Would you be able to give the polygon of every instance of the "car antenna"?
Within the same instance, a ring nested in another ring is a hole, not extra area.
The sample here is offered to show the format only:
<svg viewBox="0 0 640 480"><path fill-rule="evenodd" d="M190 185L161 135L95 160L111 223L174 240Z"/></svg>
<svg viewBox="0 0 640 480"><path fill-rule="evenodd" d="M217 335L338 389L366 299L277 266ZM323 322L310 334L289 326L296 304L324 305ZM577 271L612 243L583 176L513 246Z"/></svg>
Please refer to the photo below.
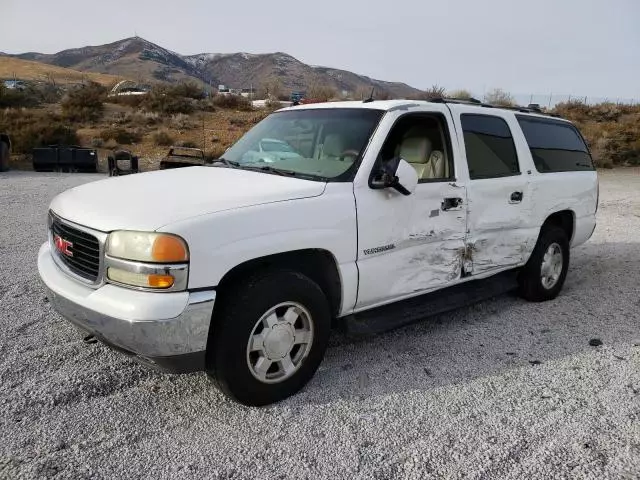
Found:
<svg viewBox="0 0 640 480"><path fill-rule="evenodd" d="M363 100L363 103L369 103L374 101L374 96L373 98L375 87L372 87L371 93L369 97L368 98Z"/></svg>

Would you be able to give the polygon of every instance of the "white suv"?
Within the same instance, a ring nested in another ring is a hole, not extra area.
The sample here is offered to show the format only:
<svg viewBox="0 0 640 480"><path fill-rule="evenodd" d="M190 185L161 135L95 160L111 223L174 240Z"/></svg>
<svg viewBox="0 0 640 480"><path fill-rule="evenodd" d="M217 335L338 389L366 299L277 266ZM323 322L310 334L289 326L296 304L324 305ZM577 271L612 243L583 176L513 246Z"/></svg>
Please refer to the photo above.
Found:
<svg viewBox="0 0 640 480"><path fill-rule="evenodd" d="M244 404L262 405L283 399L299 390L313 376L324 355L333 321L340 318L347 327L360 333L392 327L516 286L526 300L543 301L557 297L568 271L570 248L588 240L594 231L598 196L597 174L582 136L571 123L524 108L504 109L470 102L397 100L314 104L278 110L257 125L211 166L152 172L102 180L68 190L52 200L49 215L50 238L39 251L38 269L53 305L64 317L95 338L143 362L171 372L207 371L225 393ZM265 140L286 148L282 155L262 149Z"/></svg>

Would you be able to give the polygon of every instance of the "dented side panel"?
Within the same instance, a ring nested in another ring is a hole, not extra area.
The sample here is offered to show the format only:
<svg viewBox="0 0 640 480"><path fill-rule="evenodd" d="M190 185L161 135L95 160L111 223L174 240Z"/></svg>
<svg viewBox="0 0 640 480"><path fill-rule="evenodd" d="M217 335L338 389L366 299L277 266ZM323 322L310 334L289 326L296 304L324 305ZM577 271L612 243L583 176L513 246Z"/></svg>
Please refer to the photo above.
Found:
<svg viewBox="0 0 640 480"><path fill-rule="evenodd" d="M411 196L403 196L393 192L369 190L356 195L358 206L358 248L359 288L357 308L361 308L424 291L445 287L460 280L465 249L464 244L466 226L466 188L445 182L419 184ZM443 198L460 198L464 201L456 209L442 210Z"/></svg>
<svg viewBox="0 0 640 480"><path fill-rule="evenodd" d="M522 264L535 244L537 232L531 222L532 205L530 188L525 176L519 176L471 181L468 193L468 207L469 229L467 245L472 261L473 274L479 274L492 270ZM516 204L510 200L514 192L522 192L522 200Z"/></svg>

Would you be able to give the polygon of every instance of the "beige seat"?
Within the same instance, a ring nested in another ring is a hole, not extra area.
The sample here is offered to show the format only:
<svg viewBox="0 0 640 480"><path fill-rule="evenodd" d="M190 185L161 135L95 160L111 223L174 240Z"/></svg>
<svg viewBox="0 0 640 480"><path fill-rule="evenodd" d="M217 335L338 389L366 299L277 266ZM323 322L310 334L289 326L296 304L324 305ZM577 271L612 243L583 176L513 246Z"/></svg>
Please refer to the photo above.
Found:
<svg viewBox="0 0 640 480"><path fill-rule="evenodd" d="M436 179L447 178L445 157L443 151L435 150L431 152L428 162L427 160L427 166L424 178L432 179Z"/></svg>
<svg viewBox="0 0 640 480"><path fill-rule="evenodd" d="M445 156L442 151L436 150L432 150L432 143L426 136L408 135L402 142L399 149L399 155L413 166L417 173L419 179L438 179L447 177Z"/></svg>
<svg viewBox="0 0 640 480"><path fill-rule="evenodd" d="M344 146L343 139L342 135L336 134L329 134L325 137L322 149L321 158L326 159L339 159L342 152L344 152Z"/></svg>

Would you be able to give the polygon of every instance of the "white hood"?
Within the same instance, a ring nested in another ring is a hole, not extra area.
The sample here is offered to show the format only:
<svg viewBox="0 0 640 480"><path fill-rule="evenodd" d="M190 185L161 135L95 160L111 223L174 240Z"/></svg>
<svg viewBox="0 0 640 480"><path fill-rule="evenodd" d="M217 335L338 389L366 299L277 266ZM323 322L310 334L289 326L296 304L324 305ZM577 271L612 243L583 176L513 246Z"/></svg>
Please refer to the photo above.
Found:
<svg viewBox="0 0 640 480"><path fill-rule="evenodd" d="M186 167L110 178L82 185L68 190L54 198L50 208L62 218L100 231L127 230L152 231L171 223L199 215L275 202L312 197L321 195L326 187L326 183L230 168L204 167Z"/></svg>

